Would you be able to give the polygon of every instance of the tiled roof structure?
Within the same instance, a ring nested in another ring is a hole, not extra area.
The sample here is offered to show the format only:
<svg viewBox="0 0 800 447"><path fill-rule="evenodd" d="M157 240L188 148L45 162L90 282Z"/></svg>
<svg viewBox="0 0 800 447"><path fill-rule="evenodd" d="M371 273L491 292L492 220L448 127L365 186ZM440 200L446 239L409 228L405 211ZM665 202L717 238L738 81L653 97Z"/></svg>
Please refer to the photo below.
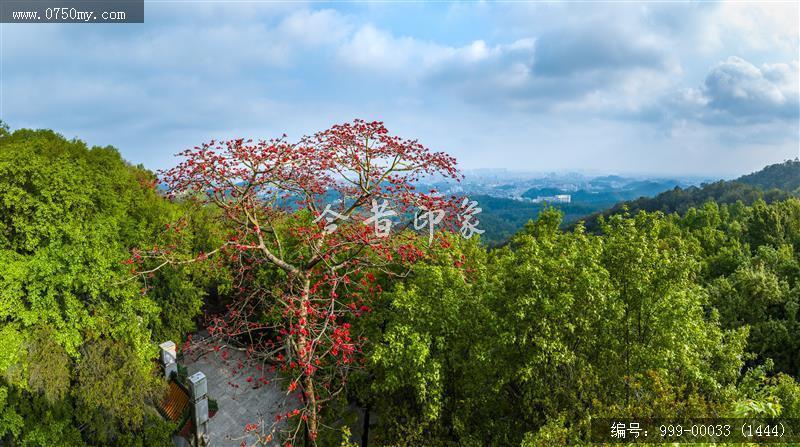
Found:
<svg viewBox="0 0 800 447"><path fill-rule="evenodd" d="M170 380L165 398L159 403L159 409L163 416L171 421L176 422L180 420L183 413L189 405L189 396L186 390L174 380Z"/></svg>

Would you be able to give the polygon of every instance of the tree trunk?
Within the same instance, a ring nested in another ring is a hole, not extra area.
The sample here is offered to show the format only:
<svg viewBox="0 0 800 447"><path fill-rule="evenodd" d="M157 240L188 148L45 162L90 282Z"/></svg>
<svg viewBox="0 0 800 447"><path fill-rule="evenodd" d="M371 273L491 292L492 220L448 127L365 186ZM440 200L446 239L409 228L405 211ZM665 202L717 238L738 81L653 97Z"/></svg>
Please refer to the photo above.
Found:
<svg viewBox="0 0 800 447"><path fill-rule="evenodd" d="M316 396L315 396L313 376L303 374L305 375L304 380L308 401L309 414L307 424L312 440L315 439L318 431L317 427L318 423ZM314 443L316 445L315 440Z"/></svg>
<svg viewBox="0 0 800 447"><path fill-rule="evenodd" d="M364 409L364 417L362 433L361 447L368 447L369 433L370 421L371 405L368 403Z"/></svg>
<svg viewBox="0 0 800 447"><path fill-rule="evenodd" d="M306 336L299 332L298 337L298 347L301 352L300 359L304 369L302 386L305 394L304 398L306 403L308 419L306 423L308 434L313 444L316 445L315 439L318 432L318 425L317 404L314 386L314 380L312 375L306 373L305 366L311 363L311 353L308 349L308 340ZM303 287L300 306L300 319L306 323L299 325L302 330L307 326L307 305L310 299L310 276L306 272L303 277Z"/></svg>

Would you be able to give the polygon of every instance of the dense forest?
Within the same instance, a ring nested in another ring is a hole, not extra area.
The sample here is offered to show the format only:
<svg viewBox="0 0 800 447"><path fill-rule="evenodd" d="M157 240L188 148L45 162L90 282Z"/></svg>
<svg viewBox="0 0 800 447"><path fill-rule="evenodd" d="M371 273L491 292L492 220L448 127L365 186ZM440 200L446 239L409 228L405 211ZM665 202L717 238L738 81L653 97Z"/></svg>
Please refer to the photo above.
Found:
<svg viewBox="0 0 800 447"><path fill-rule="evenodd" d="M729 182L667 192L649 201L635 201L566 230L560 211L548 208L499 248L489 248L479 240L442 232L405 275L392 275L392 268L363 272L381 290L362 317L346 321L347 329L365 341L343 391L321 408L324 427L313 440L318 445L339 445L346 431L362 446L521 446L587 444L590 420L600 417L777 416L800 419L800 201L795 196L800 178L796 160ZM155 174L124 161L113 147L92 147L46 130L9 130L0 129L0 444L27 446L167 446L175 427L163 421L152 407L165 386L155 371L156 344L168 338L180 342L200 326L203 306L221 308L232 301L231 272L225 264L185 263L147 275L132 275L139 247L168 247L175 256L212 252L229 230L217 211L185 197L167 198L158 188ZM258 266L254 275L268 289L285 280L278 269ZM419 246L429 247L424 235L410 235ZM302 217L280 221L283 226L301 225ZM358 416L371 413L365 428Z"/></svg>
<svg viewBox="0 0 800 447"><path fill-rule="evenodd" d="M82 141L69 141L50 131L17 130L11 134L3 127L0 131L0 439L11 445L40 446L118 445L144 446L169 445L169 434L174 428L165 423L151 405L163 386L154 373L157 340L180 339L193 329L204 298L222 282L195 266L170 271L144 282L128 281L132 248L143 244L164 243L164 227L183 218L191 250L201 250L216 237L203 210L164 200L153 186L156 180L152 172L127 164L112 147L87 147Z"/></svg>
<svg viewBox="0 0 800 447"><path fill-rule="evenodd" d="M388 392L374 395L382 415L408 415L403 419L380 417L381 445L532 445L579 444L587 439L589 419L608 414L658 417L732 415L762 410L790 417L800 416L800 388L795 380L800 370L798 308L798 239L800 228L800 200L791 199L770 205L760 201L752 206L707 204L680 217L641 213L634 216L616 215L603 223L600 235L587 234L582 227L570 232L559 231L560 215L551 209L526 226L506 247L487 252L475 243L457 244L437 261L416 267L411 281L395 286L388 308L382 340L370 357L376 366L370 389Z"/></svg>

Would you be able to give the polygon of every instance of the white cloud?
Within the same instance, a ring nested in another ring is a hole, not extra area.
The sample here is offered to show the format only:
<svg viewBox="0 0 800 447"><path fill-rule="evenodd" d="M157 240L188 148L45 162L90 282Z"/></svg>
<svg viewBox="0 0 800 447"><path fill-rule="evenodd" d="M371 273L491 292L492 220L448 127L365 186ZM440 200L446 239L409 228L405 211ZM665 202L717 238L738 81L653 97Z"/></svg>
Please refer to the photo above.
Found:
<svg viewBox="0 0 800 447"><path fill-rule="evenodd" d="M337 50L339 58L343 63L370 73L393 74L398 77L413 80L441 61L450 57L457 51L452 47L426 42L410 37L397 37L370 24L366 24L354 32Z"/></svg>
<svg viewBox="0 0 800 447"><path fill-rule="evenodd" d="M280 23L275 34L284 40L305 46L318 46L342 41L352 32L353 26L348 18L334 10L328 9L314 11L303 9L291 14Z"/></svg>
<svg viewBox="0 0 800 447"><path fill-rule="evenodd" d="M800 64L797 60L787 63L763 64L760 68L739 57L732 56L712 67L701 87L694 89L684 89L680 94L679 100L695 118L718 124L729 123L758 122L778 120L796 120L800 114Z"/></svg>
<svg viewBox="0 0 800 447"><path fill-rule="evenodd" d="M82 26L4 26L4 118L13 126L51 127L101 143L119 143L136 162L155 157L162 161L182 147L225 132L251 136L309 132L356 117L400 122L401 134L431 141L476 165L501 165L510 158L528 163L579 163L618 145L631 167L650 162L652 157L636 155L642 144L663 150L684 145L717 154L733 146L773 148L778 161L797 140L797 63L764 64L797 58L796 4L781 8L707 3L589 4L562 3L413 5L414 14L433 14L424 24L441 22L445 31L418 24L396 12L397 5L325 5L242 3L167 3L150 4L145 25ZM543 147L571 155L567 158L552 156ZM486 162L487 148L499 159ZM594 152L584 147L603 141ZM658 163L669 164L668 153Z"/></svg>
<svg viewBox="0 0 800 447"><path fill-rule="evenodd" d="M758 50L771 50L777 47L783 50L797 52L798 48L800 28L800 5L796 2L743 2L727 1L722 3L718 13L709 25L718 44L722 44L724 39L734 39L741 40L746 46Z"/></svg>

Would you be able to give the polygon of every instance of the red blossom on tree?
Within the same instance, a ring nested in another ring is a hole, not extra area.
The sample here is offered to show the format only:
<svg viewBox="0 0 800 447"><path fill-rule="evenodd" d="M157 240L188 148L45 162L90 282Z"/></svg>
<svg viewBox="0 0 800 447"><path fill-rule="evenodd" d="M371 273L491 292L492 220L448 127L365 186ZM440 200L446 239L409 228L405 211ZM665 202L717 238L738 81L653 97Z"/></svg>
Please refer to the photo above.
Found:
<svg viewBox="0 0 800 447"><path fill-rule="evenodd" d="M156 268L140 273L148 274L164 265L201 260L215 256L235 271L235 300L226 313L210 322L209 332L218 343L241 347L253 364L272 363L288 378L288 395L299 397L298 409L277 415L275 425L262 431L270 440L281 418L297 422L289 430L288 442L293 442L302 430L313 443L320 427L319 412L322 405L339 394L366 340L352 331L351 320L371 310L370 304L382 291L376 274L398 275L423 256L428 241L409 230L415 212L423 208L444 210L447 217L439 226L451 229L459 208L455 197L443 198L434 191L418 192L414 184L428 175L460 179L454 158L442 152L433 152L416 141L390 135L382 123L355 120L291 143L285 139L212 141L181 153L184 161L162 174L172 197L192 196L220 209L229 235L225 244L217 250L184 260L173 259L166 249L135 253L134 260L156 257L162 261ZM379 226L365 223L376 209L390 214L395 223L388 235L377 230ZM255 427L247 425L247 432L256 432Z"/></svg>

